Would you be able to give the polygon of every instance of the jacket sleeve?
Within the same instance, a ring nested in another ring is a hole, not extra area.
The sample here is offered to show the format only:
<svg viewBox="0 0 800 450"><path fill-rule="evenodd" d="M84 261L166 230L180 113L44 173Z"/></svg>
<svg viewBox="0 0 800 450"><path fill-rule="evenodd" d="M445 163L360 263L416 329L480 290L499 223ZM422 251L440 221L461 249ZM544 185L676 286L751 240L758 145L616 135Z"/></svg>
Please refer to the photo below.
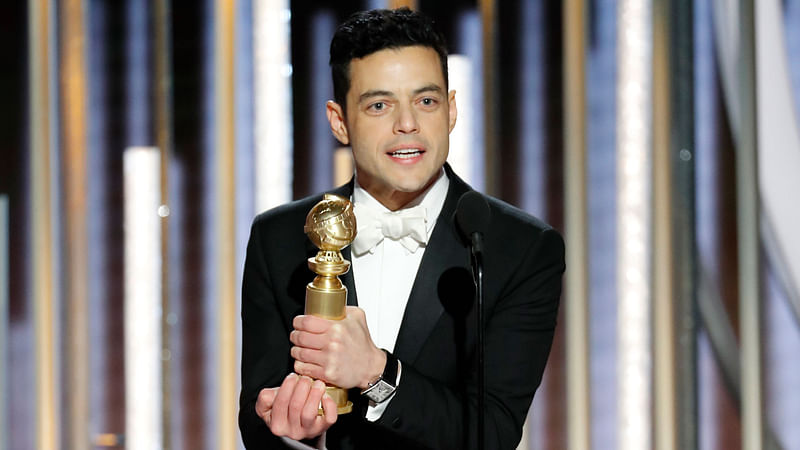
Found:
<svg viewBox="0 0 800 450"><path fill-rule="evenodd" d="M564 270L564 244L560 235L551 228L540 233L525 252L507 280L497 291L497 298L486 306L493 307L486 314L485 380L486 384L485 423L486 449L514 449L521 438L522 428L534 394L541 381L553 338ZM459 384L448 384L426 376L404 361L402 378L392 402L377 423L425 447L440 449L460 449L477 448L477 364L474 356L468 373ZM487 260L486 277L491 269Z"/></svg>
<svg viewBox="0 0 800 450"><path fill-rule="evenodd" d="M255 412L255 403L260 390L264 388L278 386L289 371L291 366L289 355L289 331L281 318L266 261L264 243L254 222L248 243L243 275L242 296L242 350L240 407L238 421L244 445L249 449L278 448L287 448L281 440L273 435L265 424Z"/></svg>

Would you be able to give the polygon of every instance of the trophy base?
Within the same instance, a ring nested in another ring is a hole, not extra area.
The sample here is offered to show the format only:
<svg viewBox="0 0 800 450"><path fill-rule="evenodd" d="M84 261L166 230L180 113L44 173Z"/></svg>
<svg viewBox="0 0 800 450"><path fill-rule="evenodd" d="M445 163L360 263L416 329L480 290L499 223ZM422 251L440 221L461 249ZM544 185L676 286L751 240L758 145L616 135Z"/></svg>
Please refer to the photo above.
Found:
<svg viewBox="0 0 800 450"><path fill-rule="evenodd" d="M347 391L341 388L333 386L326 386L326 392L335 402L337 406L337 410L338 414L346 414L352 412L353 404L347 397ZM325 413L321 407L318 410L318 415L322 415Z"/></svg>

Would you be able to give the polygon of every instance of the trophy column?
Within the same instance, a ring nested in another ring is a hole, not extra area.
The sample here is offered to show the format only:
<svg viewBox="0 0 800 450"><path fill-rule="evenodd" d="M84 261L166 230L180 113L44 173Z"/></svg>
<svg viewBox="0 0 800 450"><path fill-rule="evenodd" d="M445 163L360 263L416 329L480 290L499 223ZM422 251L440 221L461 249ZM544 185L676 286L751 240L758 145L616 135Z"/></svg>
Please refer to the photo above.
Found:
<svg viewBox="0 0 800 450"><path fill-rule="evenodd" d="M351 202L344 198L326 193L323 199L312 208L307 217L304 230L312 242L320 249L316 256L308 259L308 266L317 276L306 286L305 314L312 315L331 320L343 320L346 314L347 289L337 277L349 271L350 263L342 257L341 250L353 241L356 231L356 223ZM336 402L339 415L352 412L352 403L348 399L346 390L335 386L326 386L326 392Z"/></svg>

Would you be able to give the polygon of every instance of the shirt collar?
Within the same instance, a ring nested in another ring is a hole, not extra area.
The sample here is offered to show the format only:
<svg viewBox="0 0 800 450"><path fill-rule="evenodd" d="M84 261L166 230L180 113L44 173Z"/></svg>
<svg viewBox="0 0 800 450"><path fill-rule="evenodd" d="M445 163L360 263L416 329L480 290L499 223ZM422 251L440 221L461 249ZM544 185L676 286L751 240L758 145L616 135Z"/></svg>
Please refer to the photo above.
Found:
<svg viewBox="0 0 800 450"><path fill-rule="evenodd" d="M428 219L426 225L427 233L430 234L443 207L449 186L449 179L442 167L437 179L431 186L401 209L405 209L421 205L425 207ZM357 176L355 178L352 199L354 203L364 203L368 206L376 211L387 212L391 211L378 201L359 184Z"/></svg>

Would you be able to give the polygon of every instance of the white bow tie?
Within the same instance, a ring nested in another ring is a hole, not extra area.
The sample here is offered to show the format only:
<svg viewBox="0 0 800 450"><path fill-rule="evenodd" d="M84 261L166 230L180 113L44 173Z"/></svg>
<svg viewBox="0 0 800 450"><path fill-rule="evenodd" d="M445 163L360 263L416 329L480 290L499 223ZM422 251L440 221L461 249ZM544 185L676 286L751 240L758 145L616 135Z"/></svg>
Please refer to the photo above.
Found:
<svg viewBox="0 0 800 450"><path fill-rule="evenodd" d="M426 245L428 240L426 224L426 210L424 206L420 205L410 208L392 212L380 212L357 202L354 207L358 230L352 245L352 251L358 256L374 251L374 247L386 238L398 241L413 254L421 245Z"/></svg>

